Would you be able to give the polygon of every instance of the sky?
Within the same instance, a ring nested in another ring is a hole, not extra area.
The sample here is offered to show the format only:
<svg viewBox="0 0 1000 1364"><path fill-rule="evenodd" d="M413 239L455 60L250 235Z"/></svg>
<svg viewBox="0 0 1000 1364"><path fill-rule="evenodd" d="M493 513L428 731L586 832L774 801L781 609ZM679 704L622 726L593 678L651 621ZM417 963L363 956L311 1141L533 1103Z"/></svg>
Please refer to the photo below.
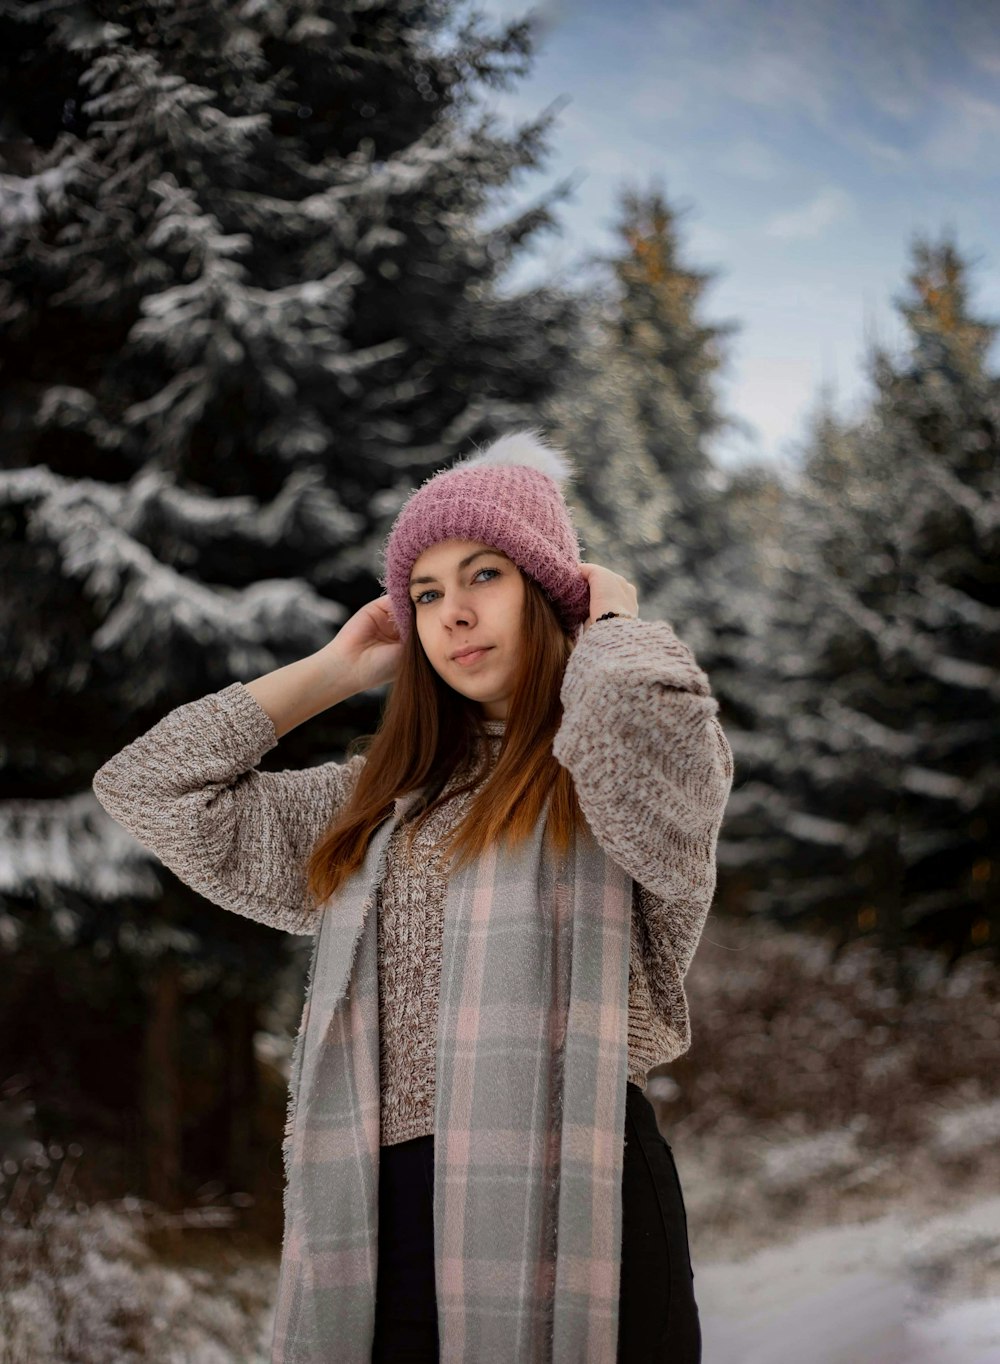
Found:
<svg viewBox="0 0 1000 1364"><path fill-rule="evenodd" d="M838 412L859 413L872 389L865 362L871 342L898 349L905 333L892 300L905 290L914 239L951 235L970 266L971 305L978 316L1000 321L1000 244L995 233L1000 165L1000 0L701 0L545 0L533 6L516 0L473 0L490 31L532 12L541 20L529 74L512 78L509 90L484 90L477 103L512 131L559 101L542 168L524 172L504 194L501 217L542 198L569 176L576 187L554 210L562 231L538 233L502 284L505 290L557 276L579 279L595 253L614 250L622 190L659 188L679 216L681 264L714 273L702 296L701 322L736 321L741 329L728 339L719 392L725 410L746 426L719 437L710 451L724 468L758 458L791 466L824 386Z"/></svg>

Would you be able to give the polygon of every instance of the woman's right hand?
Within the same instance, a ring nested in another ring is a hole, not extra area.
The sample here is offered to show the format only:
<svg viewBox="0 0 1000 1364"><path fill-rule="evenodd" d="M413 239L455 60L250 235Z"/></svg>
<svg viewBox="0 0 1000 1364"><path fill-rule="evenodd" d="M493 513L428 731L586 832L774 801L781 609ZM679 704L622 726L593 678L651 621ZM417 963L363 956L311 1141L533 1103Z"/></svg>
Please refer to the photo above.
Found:
<svg viewBox="0 0 1000 1364"><path fill-rule="evenodd" d="M326 648L332 650L352 668L357 684L358 691L376 687L395 678L401 660L404 647L390 609L390 598L387 594L364 605L342 625L334 638Z"/></svg>

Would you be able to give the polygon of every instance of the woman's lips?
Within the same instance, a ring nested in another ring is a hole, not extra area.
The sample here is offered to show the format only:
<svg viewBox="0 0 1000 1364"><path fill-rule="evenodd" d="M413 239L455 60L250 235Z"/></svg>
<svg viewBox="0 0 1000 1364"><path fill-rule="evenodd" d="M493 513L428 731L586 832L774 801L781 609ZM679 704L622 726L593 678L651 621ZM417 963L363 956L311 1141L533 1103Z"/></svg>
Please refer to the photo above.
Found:
<svg viewBox="0 0 1000 1364"><path fill-rule="evenodd" d="M493 646L482 649L455 658L453 661L459 665L465 667L472 666L485 656Z"/></svg>

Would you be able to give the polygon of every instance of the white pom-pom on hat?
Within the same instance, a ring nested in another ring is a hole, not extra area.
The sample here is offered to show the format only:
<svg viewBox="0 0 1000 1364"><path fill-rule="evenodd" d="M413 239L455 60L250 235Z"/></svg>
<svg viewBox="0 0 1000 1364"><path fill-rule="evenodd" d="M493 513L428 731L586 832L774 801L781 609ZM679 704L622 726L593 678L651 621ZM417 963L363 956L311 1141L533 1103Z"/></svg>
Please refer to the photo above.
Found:
<svg viewBox="0 0 1000 1364"><path fill-rule="evenodd" d="M493 465L519 465L535 469L551 477L559 484L566 482L574 476L575 470L569 457L565 451L551 443L541 432L540 428L530 428L505 434L483 449L454 463L451 469L465 469L476 466Z"/></svg>

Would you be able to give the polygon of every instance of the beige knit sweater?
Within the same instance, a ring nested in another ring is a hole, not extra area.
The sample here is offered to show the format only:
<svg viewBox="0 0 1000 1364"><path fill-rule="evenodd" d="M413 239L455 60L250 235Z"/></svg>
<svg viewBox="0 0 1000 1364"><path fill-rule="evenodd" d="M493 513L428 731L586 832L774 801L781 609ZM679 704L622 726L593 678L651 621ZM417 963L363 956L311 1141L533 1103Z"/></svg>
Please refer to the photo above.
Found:
<svg viewBox="0 0 1000 1364"><path fill-rule="evenodd" d="M681 1055L690 1045L689 1015L682 982L709 910L715 883L714 845L732 780L732 758L704 673L667 623L613 619L590 626L570 657L561 693L564 715L552 751L576 776L587 763L599 765L602 780L586 782L585 816L595 833L606 829L624 867L643 876L634 882L628 1014L628 1079L645 1088L647 1069ZM318 921L305 893L305 862L323 830L349 797L364 755L300 770L259 771L260 758L279 741L269 716L243 684L237 682L174 710L100 767L92 782L102 806L186 883L222 907L294 933L313 933ZM432 846L456 826L474 797L474 791L444 804L418 832L409 856L403 825L393 833L378 901L378 954L383 1145L433 1132L436 1036L445 882ZM660 826L642 815L658 808L678 808L678 833L665 844L649 835ZM668 726L675 764L647 761L659 748L649 728ZM500 751L505 723L494 719L485 723L493 763ZM697 842L684 834L685 808L695 811L702 836Z"/></svg>

